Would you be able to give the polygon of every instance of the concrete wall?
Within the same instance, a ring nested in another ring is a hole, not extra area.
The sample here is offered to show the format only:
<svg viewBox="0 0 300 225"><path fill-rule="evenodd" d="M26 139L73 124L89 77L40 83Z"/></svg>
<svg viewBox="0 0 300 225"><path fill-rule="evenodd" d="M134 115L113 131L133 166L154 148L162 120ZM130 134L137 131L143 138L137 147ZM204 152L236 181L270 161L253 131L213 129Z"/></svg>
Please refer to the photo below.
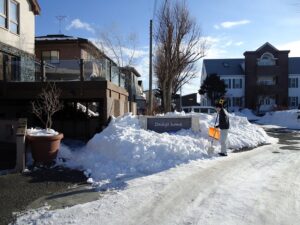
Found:
<svg viewBox="0 0 300 225"><path fill-rule="evenodd" d="M0 28L0 42L15 47L24 51L31 54L34 54L34 47L35 25L35 16L33 12L32 10L31 12L31 6L27 0L14 0L19 3L20 11L19 32L19 34L15 34L4 28Z"/></svg>

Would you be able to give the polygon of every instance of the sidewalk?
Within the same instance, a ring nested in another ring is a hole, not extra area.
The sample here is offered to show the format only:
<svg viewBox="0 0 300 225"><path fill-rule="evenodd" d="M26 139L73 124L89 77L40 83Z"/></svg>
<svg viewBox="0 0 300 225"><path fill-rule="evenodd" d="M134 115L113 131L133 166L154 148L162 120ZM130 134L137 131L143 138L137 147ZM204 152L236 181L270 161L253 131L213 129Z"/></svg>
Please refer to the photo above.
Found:
<svg viewBox="0 0 300 225"><path fill-rule="evenodd" d="M44 168L34 171L22 174L21 173L4 175L0 176L0 201L3 205L0 209L0 225L6 225L13 222L13 212L19 212L29 208L33 208L43 206L47 202L55 208L59 208L85 202L99 197L99 192L97 195L86 183L86 178L82 172L78 171L61 168L55 168L49 169ZM81 198L84 194L85 198Z"/></svg>

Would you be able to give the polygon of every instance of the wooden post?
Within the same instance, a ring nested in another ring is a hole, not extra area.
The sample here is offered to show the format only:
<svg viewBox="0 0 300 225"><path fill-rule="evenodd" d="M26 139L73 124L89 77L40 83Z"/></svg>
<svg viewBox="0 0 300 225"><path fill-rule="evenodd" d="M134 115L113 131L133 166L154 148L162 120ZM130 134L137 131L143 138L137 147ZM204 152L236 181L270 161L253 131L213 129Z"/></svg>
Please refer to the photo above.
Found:
<svg viewBox="0 0 300 225"><path fill-rule="evenodd" d="M84 59L80 59L80 81L84 81Z"/></svg>
<svg viewBox="0 0 300 225"><path fill-rule="evenodd" d="M44 60L41 60L41 82L44 82L46 79L46 64Z"/></svg>
<svg viewBox="0 0 300 225"><path fill-rule="evenodd" d="M18 172L22 172L25 168L25 143L26 135L27 123L27 119L25 118L20 118L18 121L18 126L16 134L16 145L17 149L16 156L16 165L15 170Z"/></svg>

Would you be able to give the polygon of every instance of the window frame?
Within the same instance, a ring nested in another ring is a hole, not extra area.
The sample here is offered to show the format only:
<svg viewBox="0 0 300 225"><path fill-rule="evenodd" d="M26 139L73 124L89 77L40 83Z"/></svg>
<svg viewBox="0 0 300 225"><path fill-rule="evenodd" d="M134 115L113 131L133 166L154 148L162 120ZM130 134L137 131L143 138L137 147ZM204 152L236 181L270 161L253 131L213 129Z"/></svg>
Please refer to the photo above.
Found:
<svg viewBox="0 0 300 225"><path fill-rule="evenodd" d="M234 78L232 84L232 88L235 89L242 89L243 87L241 86L243 86L242 81L242 79L241 78Z"/></svg>
<svg viewBox="0 0 300 225"><path fill-rule="evenodd" d="M20 32L20 6L19 2L17 2L13 0L8 0L7 8L8 10L8 19L7 24L9 31L15 34L19 34ZM15 16L17 17L15 22L14 18L13 20L11 16L11 14L12 16L11 4L15 4L16 8L16 14ZM11 23L15 25L16 25L16 32L11 29Z"/></svg>
<svg viewBox="0 0 300 225"><path fill-rule="evenodd" d="M8 28L7 24L8 10L7 4L7 0L2 0L4 4L4 13L1 13L0 11L0 18L1 16L4 20L4 27L0 25L0 27L6 29Z"/></svg>
<svg viewBox="0 0 300 225"><path fill-rule="evenodd" d="M59 64L60 62L60 51L58 50L42 50L41 55L42 60L44 60L49 62L53 64ZM47 52L51 53L50 54L50 59L45 59L45 58L43 54ZM58 53L58 57L57 59L53 59L52 54L52 52L56 52Z"/></svg>
<svg viewBox="0 0 300 225"><path fill-rule="evenodd" d="M298 82L298 78L296 77L291 77L290 79L289 77L288 83L288 87L291 88L298 88L299 87Z"/></svg>

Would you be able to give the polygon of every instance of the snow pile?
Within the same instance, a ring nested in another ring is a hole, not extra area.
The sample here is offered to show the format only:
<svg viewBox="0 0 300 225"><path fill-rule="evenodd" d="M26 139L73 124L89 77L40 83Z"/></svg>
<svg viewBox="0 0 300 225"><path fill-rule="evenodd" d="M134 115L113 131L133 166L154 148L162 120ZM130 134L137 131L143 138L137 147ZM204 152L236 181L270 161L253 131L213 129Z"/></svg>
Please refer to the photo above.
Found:
<svg viewBox="0 0 300 225"><path fill-rule="evenodd" d="M136 176L158 172L192 160L204 159L211 157L206 153L211 144L211 140L208 136L208 127L213 125L215 120L215 116L204 114L189 114L199 117L201 132L194 132L191 130L182 130L176 133L158 133L149 130L145 130L140 127L138 117L129 115L112 120L109 126L103 131L95 135L83 148L78 151L72 151L63 145L58 156L67 159L63 164L68 167L84 170L86 175L96 181L113 180L131 176ZM230 116L231 127L229 131L229 148L236 149L247 147L251 147L270 142L269 138L262 128L255 125L250 124L246 118L235 116ZM219 142L214 141L213 144L218 152L220 147ZM186 115L183 113L177 113L176 116Z"/></svg>
<svg viewBox="0 0 300 225"><path fill-rule="evenodd" d="M300 111L298 110L287 110L283 111L279 111L265 113L267 114L261 118L256 122L260 124L271 125L275 125L292 129L300 129L300 119L297 119L300 114Z"/></svg>
<svg viewBox="0 0 300 225"><path fill-rule="evenodd" d="M33 128L29 128L26 133L28 134L26 135L35 136L54 136L59 134L59 133L52 129L47 128L49 129Z"/></svg>
<svg viewBox="0 0 300 225"><path fill-rule="evenodd" d="M235 111L233 114L237 116L245 117L250 121L255 121L261 118L261 117L256 116L252 111L253 110L251 110L247 108L243 109L239 111Z"/></svg>

